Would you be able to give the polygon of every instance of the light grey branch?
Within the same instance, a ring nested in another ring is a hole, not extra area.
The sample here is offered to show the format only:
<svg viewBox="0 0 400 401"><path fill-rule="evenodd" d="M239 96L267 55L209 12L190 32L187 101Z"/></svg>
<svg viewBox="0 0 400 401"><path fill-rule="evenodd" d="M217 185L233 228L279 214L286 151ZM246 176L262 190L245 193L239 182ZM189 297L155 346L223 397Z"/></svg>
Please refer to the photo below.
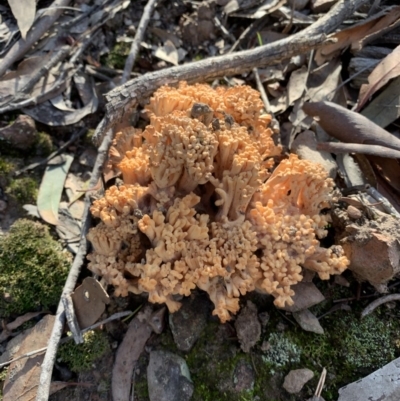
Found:
<svg viewBox="0 0 400 401"><path fill-rule="evenodd" d="M125 65L123 74L121 80L121 85L127 82L129 78L133 68L135 60L139 51L140 44L144 37L145 31L150 20L153 11L156 5L158 0L149 0L145 7L136 33L131 46L130 52L127 58Z"/></svg>
<svg viewBox="0 0 400 401"><path fill-rule="evenodd" d="M104 134L117 122L123 120L125 114L132 113L139 103L144 101L160 86L166 84L175 84L183 79L189 82L205 81L225 75L236 75L250 70L256 67L260 67L276 63L283 59L307 52L322 45L326 39L326 35L335 30L344 20L352 15L358 7L369 0L340 0L326 15L310 26L296 34L278 41L253 49L211 58L146 74L114 89L107 96L108 102L106 115L96 130L94 140L98 143Z"/></svg>

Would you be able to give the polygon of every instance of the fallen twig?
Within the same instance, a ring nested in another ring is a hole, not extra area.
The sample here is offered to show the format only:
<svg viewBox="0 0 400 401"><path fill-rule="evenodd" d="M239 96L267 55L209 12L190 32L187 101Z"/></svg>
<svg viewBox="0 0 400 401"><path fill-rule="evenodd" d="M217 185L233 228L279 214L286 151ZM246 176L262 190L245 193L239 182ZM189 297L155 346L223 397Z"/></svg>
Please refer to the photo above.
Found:
<svg viewBox="0 0 400 401"><path fill-rule="evenodd" d="M71 332L73 337L76 344L80 344L84 342L81 330L78 323L76 315L74 309L73 300L72 302L71 294L63 294L61 301L62 301L68 326Z"/></svg>
<svg viewBox="0 0 400 401"><path fill-rule="evenodd" d="M108 101L106 116L98 126L95 133L94 140L98 143L102 137L117 121L121 121L132 113L140 102L144 101L160 86L164 84L175 84L183 79L189 82L204 81L225 75L232 75L239 74L257 67L269 65L283 59L307 52L322 45L326 40L326 35L335 29L361 5L367 0L341 0L323 17L309 27L290 37L253 49L211 58L150 73L137 79L129 81L108 93L107 97Z"/></svg>
<svg viewBox="0 0 400 401"><path fill-rule="evenodd" d="M12 64L22 58L26 52L32 48L33 44L41 38L43 34L47 32L54 23L60 16L64 10L64 7L68 6L71 0L55 0L43 16L40 17L29 31L25 40L21 39L16 43L13 46L8 52L0 61L0 78L12 65Z"/></svg>
<svg viewBox="0 0 400 401"><path fill-rule="evenodd" d="M347 143L323 142L317 144L317 150L321 150L333 153L355 153L364 154L383 157L386 158L400 158L400 150L397 150L378 145L361 144Z"/></svg>
<svg viewBox="0 0 400 401"><path fill-rule="evenodd" d="M49 396L51 377L57 350L65 321L65 313L62 301L60 301L56 314L56 318L48 345L47 351L41 367L41 371L40 380L37 393L36 401L47 401ZM81 267L84 262L87 250L87 242L86 235L91 223L91 219L89 211L90 203L90 195L87 193L85 197L85 207L82 222L81 236L79 250L75 257L67 279L63 290L63 294L70 294L74 290ZM92 176L88 187L94 187L98 181L112 141L112 129L105 136L99 149L95 165L93 169Z"/></svg>
<svg viewBox="0 0 400 401"><path fill-rule="evenodd" d="M393 206L389 201L387 198L386 198L381 194L375 188L371 186L370 186L366 188L366 193L382 204L382 206L386 212L400 219L400 214Z"/></svg>
<svg viewBox="0 0 400 401"><path fill-rule="evenodd" d="M326 368L324 367L321 374L316 390L314 396L315 398L316 396L318 400L321 396L321 395L326 378L327 372Z"/></svg>
<svg viewBox="0 0 400 401"><path fill-rule="evenodd" d="M271 127L274 133L279 133L279 123L270 109L271 109L267 94L263 85L257 68L253 68L253 72L256 82L257 88L260 93L262 101L263 101L266 112L271 115L272 120L271 121Z"/></svg>
<svg viewBox="0 0 400 401"><path fill-rule="evenodd" d="M385 303L396 301L400 300L400 294L389 294L391 295L384 296L372 302L362 311L361 316L362 317L364 317L373 312L376 308Z"/></svg>
<svg viewBox="0 0 400 401"><path fill-rule="evenodd" d="M153 11L157 3L157 0L149 0L145 7L139 24L134 38L132 42L130 51L125 63L123 74L121 80L121 84L127 82L130 77L131 72L139 50L140 44L143 40L145 32Z"/></svg>
<svg viewBox="0 0 400 401"><path fill-rule="evenodd" d="M38 162L29 165L20 170L15 171L13 175L18 176L25 172L33 169L39 166L48 164L48 162L61 153L70 146L70 145L87 132L87 128L82 128L65 143L47 157Z"/></svg>

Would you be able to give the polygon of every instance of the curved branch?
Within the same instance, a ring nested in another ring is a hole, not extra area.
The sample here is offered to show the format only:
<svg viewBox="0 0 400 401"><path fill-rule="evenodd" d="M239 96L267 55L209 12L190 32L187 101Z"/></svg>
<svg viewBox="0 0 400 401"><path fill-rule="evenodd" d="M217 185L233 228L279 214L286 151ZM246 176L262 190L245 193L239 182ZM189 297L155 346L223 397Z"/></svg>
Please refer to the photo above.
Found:
<svg viewBox="0 0 400 401"><path fill-rule="evenodd" d="M290 57L307 52L324 44L327 34L333 31L347 18L351 16L360 5L367 2L367 0L340 0L326 15L307 28L291 36L257 48L207 59L153 72L132 80L114 89L107 94L107 113L97 128L94 137L94 141L99 143L105 132L124 118L126 114L132 113L139 103L144 101L160 86L166 84L175 84L183 79L189 82L205 81L226 75L236 75L250 70L254 68L269 65Z"/></svg>

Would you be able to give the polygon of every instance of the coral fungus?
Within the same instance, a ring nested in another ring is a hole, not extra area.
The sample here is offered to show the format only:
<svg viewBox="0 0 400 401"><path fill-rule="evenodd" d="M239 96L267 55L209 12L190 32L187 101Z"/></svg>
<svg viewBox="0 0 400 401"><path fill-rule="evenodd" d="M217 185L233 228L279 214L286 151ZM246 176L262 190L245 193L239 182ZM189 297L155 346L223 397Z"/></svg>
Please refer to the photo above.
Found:
<svg viewBox="0 0 400 401"><path fill-rule="evenodd" d="M302 280L304 268L316 271L323 280L334 274L339 274L349 265L340 247L322 248L318 240L325 236L329 217L320 211L328 207L332 198L333 183L320 165L299 159L294 155L283 161L272 172L275 162L273 156L280 155L281 149L273 143L269 116L262 113L262 104L258 92L246 86L213 89L207 85L181 83L177 88L165 86L157 90L146 109L151 122L143 131L131 128L117 134L109 155L109 168L122 175L124 185L110 187L102 198L92 204L91 213L102 221L88 233L88 239L92 242L93 250L89 257L89 268L115 287L117 295L147 292L150 302L166 304L172 313L181 307L176 296L187 296L197 287L207 292L215 306L214 313L223 323L239 310L239 297L255 289L274 295L277 307L293 303L293 285Z"/></svg>

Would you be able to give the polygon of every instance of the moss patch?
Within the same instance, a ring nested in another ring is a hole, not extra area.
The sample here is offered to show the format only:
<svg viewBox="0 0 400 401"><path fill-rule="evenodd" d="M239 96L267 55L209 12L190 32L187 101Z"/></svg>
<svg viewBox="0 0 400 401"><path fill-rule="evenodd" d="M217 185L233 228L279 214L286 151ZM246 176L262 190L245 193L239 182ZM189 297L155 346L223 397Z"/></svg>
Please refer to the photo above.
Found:
<svg viewBox="0 0 400 401"><path fill-rule="evenodd" d="M12 179L6 190L7 194L13 197L22 205L29 203L36 203L39 188L39 184L38 180L32 177L21 177L23 178Z"/></svg>
<svg viewBox="0 0 400 401"><path fill-rule="evenodd" d="M20 219L12 226L9 233L0 239L0 317L7 317L13 314L21 314L41 308L47 309L57 304L70 266L71 258L69 254L62 252L60 245L50 236L47 226L24 219Z"/></svg>
<svg viewBox="0 0 400 401"><path fill-rule="evenodd" d="M85 342L79 345L72 341L62 344L59 348L57 355L57 361L66 363L73 372L79 373L87 371L93 368L93 365L97 359L101 358L110 348L107 334L100 330L92 331L94 330L86 332L83 336Z"/></svg>
<svg viewBox="0 0 400 401"><path fill-rule="evenodd" d="M37 135L34 147L35 151L35 156L45 157L51 154L54 149L54 147L51 136L48 134L44 132L38 132Z"/></svg>
<svg viewBox="0 0 400 401"><path fill-rule="evenodd" d="M109 54L105 57L104 62L104 64L108 67L116 69L124 69L126 58L129 54L131 45L128 43L122 42L120 42L115 44L115 45ZM103 65L103 60L102 63Z"/></svg>

